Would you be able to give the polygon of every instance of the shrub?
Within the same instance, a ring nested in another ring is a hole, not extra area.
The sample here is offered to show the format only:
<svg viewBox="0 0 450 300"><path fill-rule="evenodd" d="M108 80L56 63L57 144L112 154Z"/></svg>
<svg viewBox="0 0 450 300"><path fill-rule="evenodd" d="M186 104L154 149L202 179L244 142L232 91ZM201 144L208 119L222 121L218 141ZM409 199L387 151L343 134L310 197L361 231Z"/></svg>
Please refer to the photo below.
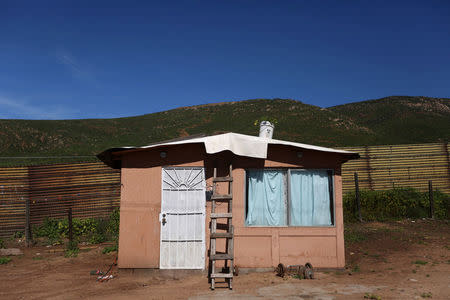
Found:
<svg viewBox="0 0 450 300"><path fill-rule="evenodd" d="M111 214L109 218L88 218L84 219L72 218L72 232L74 240L79 240L82 238L94 244L103 242L108 240L117 241L119 230L119 223L120 217L119 210L117 207ZM33 227L33 234L37 237L48 237L48 243L52 244L56 242L61 242L61 240L68 237L69 233L69 228L68 219L57 220L46 217L41 225Z"/></svg>
<svg viewBox="0 0 450 300"><path fill-rule="evenodd" d="M108 234L108 230L109 220L107 219L97 219L96 221L95 230L93 230L88 234L89 238L89 242L93 244L101 243L111 238Z"/></svg>
<svg viewBox="0 0 450 300"><path fill-rule="evenodd" d="M114 252L118 250L118 247L116 243L115 245L106 247L102 250L102 253L105 254L112 252Z"/></svg>
<svg viewBox="0 0 450 300"><path fill-rule="evenodd" d="M450 217L450 195L443 193L438 190L433 192L433 196L435 213L435 217L439 219L449 219ZM427 195L427 202L428 200L428 193Z"/></svg>
<svg viewBox="0 0 450 300"><path fill-rule="evenodd" d="M67 250L73 250L78 249L78 243L75 241L69 241L67 244Z"/></svg>
<svg viewBox="0 0 450 300"><path fill-rule="evenodd" d="M68 249L65 251L65 255L63 255L67 258L72 257L77 257L79 252L79 248L74 248L76 249Z"/></svg>
<svg viewBox="0 0 450 300"><path fill-rule="evenodd" d="M5 244L3 240L1 238L0 240L0 249L5 248Z"/></svg>
<svg viewBox="0 0 450 300"><path fill-rule="evenodd" d="M60 240L61 236L59 226L59 224L57 220L46 217L43 221L43 223L39 226L34 226L33 229L33 235L36 237L47 237L49 242L47 243L52 244Z"/></svg>
<svg viewBox="0 0 450 300"><path fill-rule="evenodd" d="M2 264L6 264L10 262L11 260L11 258L7 257L0 257L0 265Z"/></svg>
<svg viewBox="0 0 450 300"><path fill-rule="evenodd" d="M428 217L429 213L429 196L427 192L420 192L412 188L395 188L390 190L373 191L371 190L360 190L360 196L361 210L362 218L367 221L381 221L404 218L419 218ZM441 219L448 219L450 215L449 209L450 201L450 196L438 191L433 192L434 200L435 217ZM356 221L355 210L356 212L355 199L355 192L345 194L343 199L344 211L344 216L346 221Z"/></svg>
<svg viewBox="0 0 450 300"><path fill-rule="evenodd" d="M102 243L106 241L106 237L104 235L97 233L93 233L89 235L88 242L91 244L97 244Z"/></svg>
<svg viewBox="0 0 450 300"><path fill-rule="evenodd" d="M84 236L97 231L97 219L91 218L83 219L73 218L72 221L72 233L74 237L77 237ZM63 219L58 222L58 228L60 233L62 237L68 237L69 233L69 228L68 219Z"/></svg>
<svg viewBox="0 0 450 300"><path fill-rule="evenodd" d="M13 234L13 238L23 238L24 236L24 232L22 231L17 231Z"/></svg>
<svg viewBox="0 0 450 300"><path fill-rule="evenodd" d="M75 257L77 256L79 252L78 243L75 241L70 241L67 243L67 247L65 253L65 257Z"/></svg>
<svg viewBox="0 0 450 300"><path fill-rule="evenodd" d="M112 239L116 241L118 238L119 234L120 216L120 212L119 208L115 208L117 209L114 209L110 216L108 225L107 230L107 232L111 235Z"/></svg>

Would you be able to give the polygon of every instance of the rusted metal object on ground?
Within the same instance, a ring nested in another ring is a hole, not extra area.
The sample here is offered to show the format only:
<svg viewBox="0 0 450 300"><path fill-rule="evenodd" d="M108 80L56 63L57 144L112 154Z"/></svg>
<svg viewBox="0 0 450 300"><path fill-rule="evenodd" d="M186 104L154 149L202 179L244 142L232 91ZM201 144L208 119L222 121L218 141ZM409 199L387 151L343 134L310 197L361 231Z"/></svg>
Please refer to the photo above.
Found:
<svg viewBox="0 0 450 300"><path fill-rule="evenodd" d="M284 277L285 273L285 268L283 264L281 263L279 263L275 270L275 271L277 274L277 276L282 277Z"/></svg>
<svg viewBox="0 0 450 300"><path fill-rule="evenodd" d="M306 279L314 279L314 271L312 265L310 263L306 263L305 266L304 275Z"/></svg>
<svg viewBox="0 0 450 300"><path fill-rule="evenodd" d="M238 276L239 274L239 266L238 265L234 265L234 269L233 274L234 276Z"/></svg>
<svg viewBox="0 0 450 300"><path fill-rule="evenodd" d="M276 270L277 276L284 277L287 275L295 276L295 275L299 277L301 279L313 279L314 277L314 272L311 262L310 264L309 262L304 265L290 265L286 266L281 263L277 266Z"/></svg>

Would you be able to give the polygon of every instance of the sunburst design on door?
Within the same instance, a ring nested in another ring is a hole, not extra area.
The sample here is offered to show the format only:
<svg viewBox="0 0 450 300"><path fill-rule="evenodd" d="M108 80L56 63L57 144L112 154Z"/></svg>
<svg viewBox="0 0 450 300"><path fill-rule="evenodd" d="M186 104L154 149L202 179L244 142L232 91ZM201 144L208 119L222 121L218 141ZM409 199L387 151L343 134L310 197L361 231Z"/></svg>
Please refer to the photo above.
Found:
<svg viewBox="0 0 450 300"><path fill-rule="evenodd" d="M182 189L183 190L195 190L202 189L203 177L203 171L201 168L197 169L192 168L188 169L180 168L164 168L165 176L163 176L163 189L178 190Z"/></svg>

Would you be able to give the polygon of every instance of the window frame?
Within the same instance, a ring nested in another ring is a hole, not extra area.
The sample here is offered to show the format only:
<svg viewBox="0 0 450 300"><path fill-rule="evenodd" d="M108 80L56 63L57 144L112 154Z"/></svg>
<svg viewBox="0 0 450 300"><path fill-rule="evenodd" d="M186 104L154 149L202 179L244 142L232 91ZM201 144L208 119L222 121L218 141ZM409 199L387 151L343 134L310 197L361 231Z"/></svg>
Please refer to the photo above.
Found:
<svg viewBox="0 0 450 300"><path fill-rule="evenodd" d="M244 169L244 199L245 203L244 208L244 227L249 228L336 228L336 216L335 193L335 174L334 169L328 168L291 168L271 167L266 168L248 168ZM290 225L290 210L291 196L290 191L291 177L291 170L319 171L326 171L328 175L329 181L330 206L331 225L316 225L310 226L294 225ZM285 173L284 179L286 183L284 189L286 197L285 202L285 216L287 225L274 226L260 225L247 225L246 222L248 207L248 188L247 184L248 180L248 170L279 170Z"/></svg>

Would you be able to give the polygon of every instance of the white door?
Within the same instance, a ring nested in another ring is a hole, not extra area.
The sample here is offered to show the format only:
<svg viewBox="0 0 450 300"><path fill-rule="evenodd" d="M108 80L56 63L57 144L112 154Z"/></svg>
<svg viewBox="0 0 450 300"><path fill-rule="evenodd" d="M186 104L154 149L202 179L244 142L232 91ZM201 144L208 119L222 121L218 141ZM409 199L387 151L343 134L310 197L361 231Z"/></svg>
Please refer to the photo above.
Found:
<svg viewBox="0 0 450 300"><path fill-rule="evenodd" d="M162 198L160 219L161 225L160 260L160 269L204 269L205 263L205 203L206 199L205 190L206 185L204 171L203 167L166 167L162 169Z"/></svg>

